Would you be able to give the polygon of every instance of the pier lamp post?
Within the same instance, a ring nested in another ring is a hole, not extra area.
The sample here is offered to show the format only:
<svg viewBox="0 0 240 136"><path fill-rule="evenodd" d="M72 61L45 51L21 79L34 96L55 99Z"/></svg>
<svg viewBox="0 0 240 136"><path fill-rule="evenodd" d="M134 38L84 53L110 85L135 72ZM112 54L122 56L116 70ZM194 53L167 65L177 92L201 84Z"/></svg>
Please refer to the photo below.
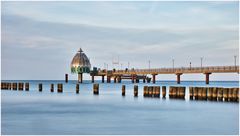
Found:
<svg viewBox="0 0 240 136"><path fill-rule="evenodd" d="M151 61L149 59L148 64L149 64L149 68L150 70L150 65Z"/></svg>
<svg viewBox="0 0 240 136"><path fill-rule="evenodd" d="M174 70L174 59L172 59L172 60L173 72Z"/></svg>
<svg viewBox="0 0 240 136"><path fill-rule="evenodd" d="M236 68L237 70L237 64L236 66L237 61L236 63L237 56L235 54L234 59L235 70Z"/></svg>

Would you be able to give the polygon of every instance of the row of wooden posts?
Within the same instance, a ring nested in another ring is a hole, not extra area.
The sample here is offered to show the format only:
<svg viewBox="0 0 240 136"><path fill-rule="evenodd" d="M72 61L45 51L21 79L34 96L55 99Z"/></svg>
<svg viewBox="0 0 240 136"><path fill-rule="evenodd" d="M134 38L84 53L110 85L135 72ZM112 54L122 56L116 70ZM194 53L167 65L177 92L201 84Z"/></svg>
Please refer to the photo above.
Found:
<svg viewBox="0 0 240 136"><path fill-rule="evenodd" d="M209 87L189 87L189 96L190 100L206 100L219 101L223 101L238 102L239 100L239 88L229 88ZM24 90L29 91L29 83L10 83L2 82L1 85L1 89L6 90ZM172 99L172 98L179 99L185 99L185 95L186 87L182 87L170 86L169 89L169 98ZM143 89L143 96L146 97L153 97L160 98L161 90L160 86L144 86ZM93 94L98 95L99 93L99 84L93 84ZM62 93L63 91L63 84L57 84L57 92ZM162 97L166 99L166 86L162 86ZM138 85L134 85L134 96L137 97L138 95ZM126 92L126 86L122 84L122 96L125 96ZM42 92L43 88L43 84L39 82L38 87L39 92ZM50 91L54 93L54 84L50 84ZM76 84L76 92L78 95L79 91L79 84Z"/></svg>
<svg viewBox="0 0 240 136"><path fill-rule="evenodd" d="M208 100L219 101L223 101L238 102L239 100L239 88L228 88L210 87L189 87L189 92L190 100Z"/></svg>

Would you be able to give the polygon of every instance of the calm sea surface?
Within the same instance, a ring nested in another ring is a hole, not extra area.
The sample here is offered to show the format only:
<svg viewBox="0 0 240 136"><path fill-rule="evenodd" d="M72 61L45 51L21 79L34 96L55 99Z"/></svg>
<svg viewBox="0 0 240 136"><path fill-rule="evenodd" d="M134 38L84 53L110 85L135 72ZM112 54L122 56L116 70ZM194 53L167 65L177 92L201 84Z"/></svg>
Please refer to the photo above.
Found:
<svg viewBox="0 0 240 136"><path fill-rule="evenodd" d="M18 82L30 82L30 92L5 90L1 91L1 117L2 121L1 128L2 134L20 134L24 135L31 134L53 134L57 135L62 134L146 134L239 134L239 104L226 102L198 101L190 101L188 97L188 86L206 86L204 82L181 82L181 85L177 85L176 82L166 81L160 81L153 85L167 86L167 97L169 85L183 86L187 87L186 100L179 100L156 98L143 98L143 85L152 85L154 84L139 83L139 96L136 98L133 97L133 84L127 81L120 83L100 83L99 95L97 96L92 93L92 85L89 80L80 85L80 94L75 94L75 87L76 81L71 81L67 84L62 81L15 81ZM239 82L212 82L207 86L228 87L239 87ZM50 93L50 84L55 83L55 91L57 83L64 83L64 92L60 94L56 92ZM126 84L126 97L121 97L121 88L122 84ZM43 92L38 92L38 83L43 83Z"/></svg>

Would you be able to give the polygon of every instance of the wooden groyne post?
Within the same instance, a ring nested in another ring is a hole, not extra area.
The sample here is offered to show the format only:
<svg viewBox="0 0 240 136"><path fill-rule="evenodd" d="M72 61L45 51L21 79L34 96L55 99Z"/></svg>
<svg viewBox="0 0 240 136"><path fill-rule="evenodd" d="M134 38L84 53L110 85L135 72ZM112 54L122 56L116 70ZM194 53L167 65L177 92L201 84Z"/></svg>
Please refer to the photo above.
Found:
<svg viewBox="0 0 240 136"><path fill-rule="evenodd" d="M25 91L29 91L29 83L25 83Z"/></svg>
<svg viewBox="0 0 240 136"><path fill-rule="evenodd" d="M76 84L76 93L79 94L79 84Z"/></svg>
<svg viewBox="0 0 240 136"><path fill-rule="evenodd" d="M122 85L122 96L125 96L125 92L126 86L124 85Z"/></svg>
<svg viewBox="0 0 240 136"><path fill-rule="evenodd" d="M162 86L162 97L165 98L166 98L166 86Z"/></svg>
<svg viewBox="0 0 240 136"><path fill-rule="evenodd" d="M54 84L51 84L50 87L50 91L53 92L54 92Z"/></svg>
<svg viewBox="0 0 240 136"><path fill-rule="evenodd" d="M93 84L93 94L98 95L99 93L99 84Z"/></svg>
<svg viewBox="0 0 240 136"><path fill-rule="evenodd" d="M138 97L138 86L136 85L134 85L134 97Z"/></svg>
<svg viewBox="0 0 240 136"><path fill-rule="evenodd" d="M39 92L42 92L42 83L40 83L39 86Z"/></svg>
<svg viewBox="0 0 240 136"><path fill-rule="evenodd" d="M63 91L63 84L57 84L58 89L57 90L58 93L62 93Z"/></svg>

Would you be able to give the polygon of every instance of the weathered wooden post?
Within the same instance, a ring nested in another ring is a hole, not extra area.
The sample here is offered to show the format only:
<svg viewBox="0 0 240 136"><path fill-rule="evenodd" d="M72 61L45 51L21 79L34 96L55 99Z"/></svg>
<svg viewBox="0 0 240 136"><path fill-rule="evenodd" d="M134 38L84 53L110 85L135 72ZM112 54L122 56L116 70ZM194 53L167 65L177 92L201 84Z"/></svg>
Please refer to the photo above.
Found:
<svg viewBox="0 0 240 136"><path fill-rule="evenodd" d="M148 97L149 93L148 92L148 86L144 86L143 90L144 88L144 91L143 96L146 97Z"/></svg>
<svg viewBox="0 0 240 136"><path fill-rule="evenodd" d="M198 92L197 96L198 94L198 100L202 100L202 87L197 87Z"/></svg>
<svg viewBox="0 0 240 136"><path fill-rule="evenodd" d="M233 88L233 99L232 97L233 102L237 102L238 100L239 91L238 88Z"/></svg>
<svg viewBox="0 0 240 136"><path fill-rule="evenodd" d="M226 88L223 88L223 94L224 102L227 102L228 100L228 90L230 89Z"/></svg>
<svg viewBox="0 0 240 136"><path fill-rule="evenodd" d="M212 99L215 101L217 101L217 88L215 86L213 89Z"/></svg>
<svg viewBox="0 0 240 136"><path fill-rule="evenodd" d="M25 83L25 91L29 91L29 83Z"/></svg>
<svg viewBox="0 0 240 136"><path fill-rule="evenodd" d="M42 92L42 83L40 83L39 86L39 92Z"/></svg>
<svg viewBox="0 0 240 136"><path fill-rule="evenodd" d="M54 84L51 84L50 89L51 92L54 92Z"/></svg>
<svg viewBox="0 0 240 136"><path fill-rule="evenodd" d="M152 97L155 97L156 91L156 86L153 86Z"/></svg>
<svg viewBox="0 0 240 136"><path fill-rule="evenodd" d="M173 87L172 96L172 98L177 98L177 90L178 92L177 87Z"/></svg>
<svg viewBox="0 0 240 136"><path fill-rule="evenodd" d="M65 82L68 83L68 74L65 74Z"/></svg>
<svg viewBox="0 0 240 136"><path fill-rule="evenodd" d="M76 84L76 93L79 94L79 84Z"/></svg>
<svg viewBox="0 0 240 136"><path fill-rule="evenodd" d="M23 90L23 83L18 83L18 90L21 91Z"/></svg>
<svg viewBox="0 0 240 136"><path fill-rule="evenodd" d="M155 89L155 96L154 97L160 98L160 86L156 86Z"/></svg>
<svg viewBox="0 0 240 136"><path fill-rule="evenodd" d="M153 86L149 86L148 89L148 96L151 97L152 97L153 93Z"/></svg>
<svg viewBox="0 0 240 136"><path fill-rule="evenodd" d="M171 86L169 86L169 98L173 98L173 87Z"/></svg>
<svg viewBox="0 0 240 136"><path fill-rule="evenodd" d="M162 97L165 98L166 98L166 86L162 86Z"/></svg>
<svg viewBox="0 0 240 136"><path fill-rule="evenodd" d="M177 98L184 99L185 99L185 93L186 87L179 87L178 91L179 89L179 97Z"/></svg>
<svg viewBox="0 0 240 136"><path fill-rule="evenodd" d="M138 86L136 85L134 85L134 96L137 97L138 95Z"/></svg>
<svg viewBox="0 0 240 136"><path fill-rule="evenodd" d="M208 87L207 90L207 99L211 101L212 99L213 92L213 88L212 87Z"/></svg>
<svg viewBox="0 0 240 136"><path fill-rule="evenodd" d="M195 87L193 89L194 100L198 100L198 89L199 88Z"/></svg>
<svg viewBox="0 0 240 136"><path fill-rule="evenodd" d="M189 87L189 99L192 100L193 100L193 87Z"/></svg>
<svg viewBox="0 0 240 136"><path fill-rule="evenodd" d="M217 97L218 101L223 101L223 88L217 88L218 90Z"/></svg>
<svg viewBox="0 0 240 136"><path fill-rule="evenodd" d="M230 103L233 99L233 92L234 88L229 88L228 93L228 100Z"/></svg>
<svg viewBox="0 0 240 136"><path fill-rule="evenodd" d="M124 85L122 85L122 96L125 96L125 92L126 86Z"/></svg>
<svg viewBox="0 0 240 136"><path fill-rule="evenodd" d="M98 95L99 93L99 84L93 84L93 94Z"/></svg>
<svg viewBox="0 0 240 136"><path fill-rule="evenodd" d="M207 88L206 87L202 87L202 100L207 100Z"/></svg>
<svg viewBox="0 0 240 136"><path fill-rule="evenodd" d="M17 90L17 83L12 83L12 86L13 90Z"/></svg>
<svg viewBox="0 0 240 136"><path fill-rule="evenodd" d="M58 89L57 90L58 93L62 93L63 91L63 84L57 84Z"/></svg>

